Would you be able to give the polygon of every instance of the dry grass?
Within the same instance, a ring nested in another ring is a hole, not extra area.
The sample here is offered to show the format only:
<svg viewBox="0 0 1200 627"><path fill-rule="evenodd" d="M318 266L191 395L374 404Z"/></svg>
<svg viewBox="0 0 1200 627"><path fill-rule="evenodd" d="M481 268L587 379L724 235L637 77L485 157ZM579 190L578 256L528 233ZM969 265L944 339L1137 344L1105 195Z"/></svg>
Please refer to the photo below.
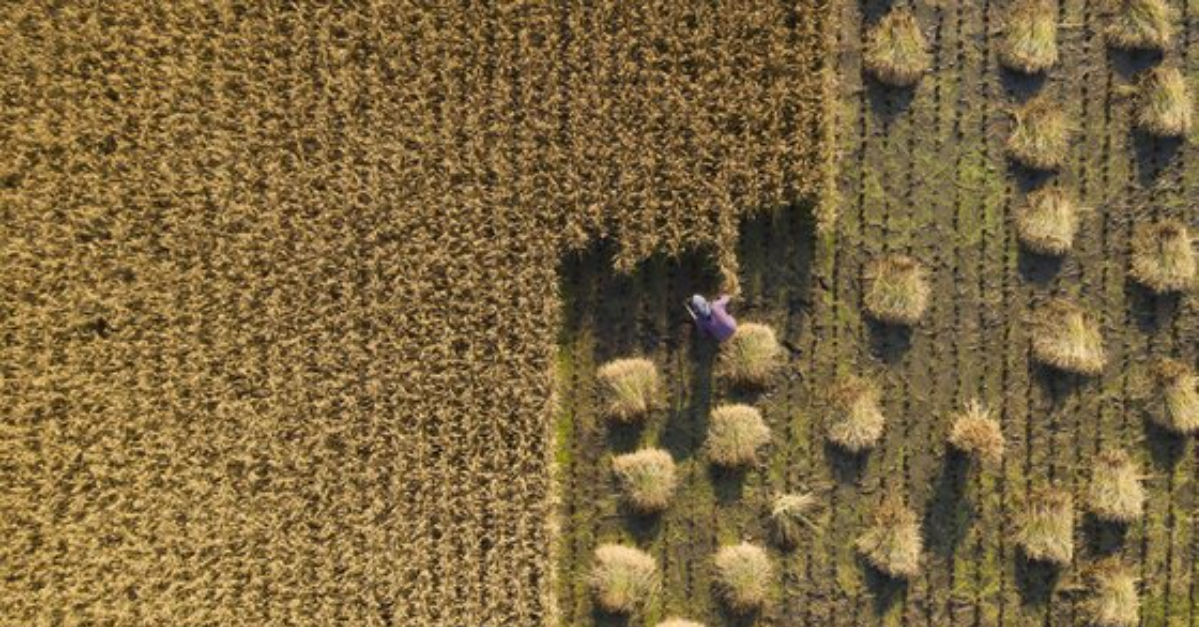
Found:
<svg viewBox="0 0 1200 627"><path fill-rule="evenodd" d="M1173 12L1166 0L1113 0L1113 13L1107 32L1107 38L1110 45L1117 48L1133 50L1164 50L1169 48L1174 29L1172 24Z"/></svg>
<svg viewBox="0 0 1200 627"><path fill-rule="evenodd" d="M669 618L656 624L656 627L706 627L701 623L684 619L676 618Z"/></svg>
<svg viewBox="0 0 1200 627"><path fill-rule="evenodd" d="M1025 203L1017 213L1016 218L1017 233L1022 244L1033 252L1052 256L1065 255L1071 248L1080 224L1080 214L1084 212L1077 204L1072 196L1059 187L1046 187L1030 193Z"/></svg>
<svg viewBox="0 0 1200 627"><path fill-rule="evenodd" d="M720 376L739 386L757 388L765 387L782 362L782 349L772 328L766 325L755 323L741 323L738 327L734 335L721 345L718 372Z"/></svg>
<svg viewBox="0 0 1200 627"><path fill-rule="evenodd" d="M1195 250L1195 238L1181 222L1167 219L1154 224L1141 224L1136 228L1133 240L1130 276L1136 281L1157 294L1195 290L1197 283L1197 258Z"/></svg>
<svg viewBox="0 0 1200 627"><path fill-rule="evenodd" d="M1070 149L1071 135L1071 127L1065 114L1057 103L1043 95L1036 97L1013 111L1014 126L1007 142L1008 153L1011 158L1028 168L1036 170L1056 170L1065 163Z"/></svg>
<svg viewBox="0 0 1200 627"><path fill-rule="evenodd" d="M1195 107L1187 81L1178 68L1167 66L1159 66L1147 72L1139 81L1139 91L1137 115L1137 126L1148 133L1162 137L1183 137L1189 132L1194 123Z"/></svg>
<svg viewBox="0 0 1200 627"><path fill-rule="evenodd" d="M955 416L949 439L951 446L965 454L973 456L991 465L998 465L1002 459L1005 445L1004 438L1000 424L992 418L990 410L976 400L971 400L963 411Z"/></svg>
<svg viewBox="0 0 1200 627"><path fill-rule="evenodd" d="M872 381L851 375L841 378L833 384L829 396L830 414L827 420L827 437L830 442L852 453L857 453L873 447L882 436L885 420L879 405L879 389Z"/></svg>
<svg viewBox="0 0 1200 627"><path fill-rule="evenodd" d="M1043 489L1035 492L1030 496L1017 539L1028 559L1060 566L1068 565L1072 559L1074 547L1074 523L1073 500L1069 492L1050 489Z"/></svg>
<svg viewBox="0 0 1200 627"><path fill-rule="evenodd" d="M1107 358L1098 324L1092 316L1073 303L1063 299L1055 299L1042 307L1035 315L1032 347L1034 358L1042 363L1065 372L1094 376L1101 373L1106 363Z"/></svg>
<svg viewBox="0 0 1200 627"><path fill-rule="evenodd" d="M772 534L778 544L785 548L794 548L798 544L803 528L814 526L809 516L820 506L818 499L810 493L789 493L776 495L771 505L769 521Z"/></svg>
<svg viewBox="0 0 1200 627"><path fill-rule="evenodd" d="M744 613L760 609L767 601L774 578L774 568L767 554L761 547L744 542L737 545L721 547L714 560L717 586L721 599L732 611Z"/></svg>
<svg viewBox="0 0 1200 627"><path fill-rule="evenodd" d="M1088 508L1100 520L1121 523L1130 523L1142 517L1145 494L1142 484L1142 476L1136 464L1122 451L1109 451L1097 456L1094 462L1092 479L1088 494Z"/></svg>
<svg viewBox="0 0 1200 627"><path fill-rule="evenodd" d="M614 458L612 464L624 497L631 507L642 513L653 513L666 510L677 486L676 467L674 461L669 453L660 449L644 449L634 453L624 454Z"/></svg>
<svg viewBox="0 0 1200 627"><path fill-rule="evenodd" d="M916 259L901 255L892 255L873 261L865 272L868 285L863 304L870 315L881 322L900 325L913 325L920 321L927 309L930 291L925 269Z"/></svg>
<svg viewBox="0 0 1200 627"><path fill-rule="evenodd" d="M915 576L920 570L920 562L923 542L917 516L904 504L902 499L894 495L886 498L876 510L872 524L856 541L857 550L871 566L890 577L907 579Z"/></svg>
<svg viewBox="0 0 1200 627"><path fill-rule="evenodd" d="M999 57L1004 65L1013 70L1030 74L1042 72L1053 66L1058 60L1057 35L1057 7L1049 0L1015 0L1009 13L1003 39L1000 46Z"/></svg>
<svg viewBox="0 0 1200 627"><path fill-rule="evenodd" d="M597 548L594 557L594 564L589 582L598 606L607 612L625 614L631 613L642 607L657 593L659 586L657 567L653 558L642 550L615 544L606 544Z"/></svg>
<svg viewBox="0 0 1200 627"><path fill-rule="evenodd" d="M730 468L742 467L755 464L758 458L758 450L770 441L770 430L757 409L751 406L742 404L728 404L715 408L710 416L705 449L708 458L714 463L720 466Z"/></svg>
<svg viewBox="0 0 1200 627"><path fill-rule="evenodd" d="M600 388L605 415L620 422L634 422L643 419L652 411L664 405L663 390L657 367L650 360L642 358L626 358L612 361L604 365L598 370L597 377Z"/></svg>
<svg viewBox="0 0 1200 627"><path fill-rule="evenodd" d="M1195 434L1200 426L1200 401L1198 397L1197 374L1183 363L1172 359L1161 359L1154 367L1155 389L1149 403L1149 414L1152 420L1167 431L1181 435Z"/></svg>
<svg viewBox="0 0 1200 627"><path fill-rule="evenodd" d="M1128 566L1115 557L1106 559L1091 567L1088 578L1092 591L1084 606L1090 619L1090 624L1095 627L1135 627L1139 624L1140 604L1136 577Z"/></svg>
<svg viewBox="0 0 1200 627"><path fill-rule="evenodd" d="M908 8L897 8L890 11L867 35L867 45L863 61L866 68L876 79L885 84L898 87L914 86L929 68L931 61L926 40L914 15Z"/></svg>

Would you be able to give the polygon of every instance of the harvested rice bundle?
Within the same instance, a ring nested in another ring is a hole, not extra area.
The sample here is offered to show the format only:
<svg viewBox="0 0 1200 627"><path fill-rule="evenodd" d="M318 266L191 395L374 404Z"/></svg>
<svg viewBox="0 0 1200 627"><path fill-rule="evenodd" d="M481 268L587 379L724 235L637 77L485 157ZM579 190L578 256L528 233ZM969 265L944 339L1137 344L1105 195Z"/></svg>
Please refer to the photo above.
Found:
<svg viewBox="0 0 1200 627"><path fill-rule="evenodd" d="M1091 620L1090 624L1099 627L1134 627L1139 624L1140 603L1137 587L1137 579L1126 565L1117 558L1109 558L1097 564L1092 568L1088 578L1091 584L1091 595L1086 604L1086 608Z"/></svg>
<svg viewBox="0 0 1200 627"><path fill-rule="evenodd" d="M1139 81L1139 106L1137 114L1137 126L1150 134L1161 137L1182 137L1188 133L1193 123L1195 107L1189 95L1189 88L1182 73L1176 67L1160 66L1147 72Z"/></svg>
<svg viewBox="0 0 1200 627"><path fill-rule="evenodd" d="M767 385L782 360L782 349L773 330L768 326L756 323L746 323L739 325L733 336L721 346L718 367L718 374L735 384L745 387L762 387Z"/></svg>
<svg viewBox="0 0 1200 627"><path fill-rule="evenodd" d="M1149 225L1139 225L1133 238L1131 268L1130 274L1133 279L1157 294L1194 290L1197 283L1197 262L1193 237L1182 223L1170 219Z"/></svg>
<svg viewBox="0 0 1200 627"><path fill-rule="evenodd" d="M864 299L864 305L871 316L884 323L902 325L913 325L921 319L927 308L930 291L924 267L916 259L901 255L889 255L870 264L866 272L868 287Z"/></svg>
<svg viewBox="0 0 1200 627"><path fill-rule="evenodd" d="M1056 299L1045 305L1036 315L1033 338L1033 355L1036 360L1065 372L1093 376L1099 374L1104 368L1107 358L1098 324L1092 316L1073 303L1063 299Z"/></svg>
<svg viewBox="0 0 1200 627"><path fill-rule="evenodd" d="M643 606L658 591L657 568L653 558L641 550L616 544L605 544L595 550L595 562L589 581L597 602L601 608L608 612L628 614Z"/></svg>
<svg viewBox="0 0 1200 627"><path fill-rule="evenodd" d="M785 548L793 548L797 545L804 526L813 526L809 516L819 505L818 501L815 496L810 493L789 493L777 495L773 500L769 520L772 533L777 542Z"/></svg>
<svg viewBox="0 0 1200 627"><path fill-rule="evenodd" d="M599 368L598 375L605 413L608 417L621 422L629 423L642 420L652 411L663 406L662 387L657 368L650 360L642 358L626 358L612 361Z"/></svg>
<svg viewBox="0 0 1200 627"><path fill-rule="evenodd" d="M678 618L670 618L657 624L656 627L705 627L702 623Z"/></svg>
<svg viewBox="0 0 1200 627"><path fill-rule="evenodd" d="M731 610L742 613L754 611L762 607L767 600L774 575L774 568L767 554L762 548L752 544L743 542L737 545L721 547L715 558L716 576L719 593L722 599Z"/></svg>
<svg viewBox="0 0 1200 627"><path fill-rule="evenodd" d="M921 531L915 514L907 508L899 497L893 495L886 498L875 512L872 526L857 540L856 547L865 560L882 573L895 578L911 578L919 572L922 543Z"/></svg>
<svg viewBox="0 0 1200 627"><path fill-rule="evenodd" d="M916 84L929 67L931 62L926 40L913 13L907 8L892 9L870 32L864 59L866 69L881 82L890 86L907 87Z"/></svg>
<svg viewBox="0 0 1200 627"><path fill-rule="evenodd" d="M1079 227L1081 210L1071 195L1057 187L1047 187L1033 192L1027 197L1025 205L1017 212L1016 225L1018 236L1022 244L1033 252L1045 255L1057 256L1066 254L1070 250Z"/></svg>
<svg viewBox="0 0 1200 627"><path fill-rule="evenodd" d="M1166 430L1179 435L1195 434L1200 426L1200 400L1198 400L1197 374L1182 362L1171 359L1162 359L1155 365L1154 372L1155 387L1154 394L1150 399L1149 415L1154 422Z"/></svg>
<svg viewBox="0 0 1200 627"><path fill-rule="evenodd" d="M1132 50L1166 50L1173 35L1172 12L1166 0L1115 0L1115 10L1107 32L1108 43L1116 48Z"/></svg>
<svg viewBox="0 0 1200 627"><path fill-rule="evenodd" d="M675 490L677 482L675 464L670 454L662 449L644 449L639 451L614 457L612 465L625 499L636 510L643 513L655 513L666 509Z"/></svg>
<svg viewBox="0 0 1200 627"><path fill-rule="evenodd" d="M742 404L728 404L717 407L711 414L705 447L707 455L712 462L720 466L730 468L747 466L756 463L758 450L770 440L770 430L757 409L751 406Z"/></svg>
<svg viewBox="0 0 1200 627"><path fill-rule="evenodd" d="M1000 60L1007 67L1013 70L1029 74L1039 73L1051 67L1058 61L1057 38L1057 17L1056 8L1050 0L1016 0L1009 14L1000 53Z"/></svg>
<svg viewBox="0 0 1200 627"><path fill-rule="evenodd" d="M991 417L991 413L984 405L973 399L955 418L949 438L950 445L965 454L976 457L988 464L997 465L1002 459L1004 448L1004 437L999 423Z"/></svg>
<svg viewBox="0 0 1200 627"><path fill-rule="evenodd" d="M1120 523L1129 523L1141 518L1145 497L1140 470L1122 451L1108 451L1096 457L1088 498L1089 509L1098 519Z"/></svg>
<svg viewBox="0 0 1200 627"><path fill-rule="evenodd" d="M1073 536L1074 528L1073 499L1069 493L1056 490L1044 489L1034 493L1030 498L1017 539L1027 558L1033 560L1061 566L1070 563L1073 555Z"/></svg>
<svg viewBox="0 0 1200 627"><path fill-rule="evenodd" d="M1071 132L1069 123L1064 113L1058 105L1045 96L1038 96L1013 111L1014 127L1007 143L1008 152L1011 158L1028 168L1036 170L1056 170L1065 163L1070 148Z"/></svg>
<svg viewBox="0 0 1200 627"><path fill-rule="evenodd" d="M879 390L875 384L865 379L851 375L842 378L834 383L830 395L830 413L827 426L827 437L830 442L852 453L857 453L873 447L882 435L885 419L879 406Z"/></svg>

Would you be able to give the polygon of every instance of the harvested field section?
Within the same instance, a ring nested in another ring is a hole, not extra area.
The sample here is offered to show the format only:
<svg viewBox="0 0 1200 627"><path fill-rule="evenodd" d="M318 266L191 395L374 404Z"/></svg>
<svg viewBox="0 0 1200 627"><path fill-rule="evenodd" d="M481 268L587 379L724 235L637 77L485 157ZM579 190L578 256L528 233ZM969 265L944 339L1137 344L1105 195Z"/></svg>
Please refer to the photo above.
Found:
<svg viewBox="0 0 1200 627"><path fill-rule="evenodd" d="M660 249L706 248L731 272L741 212L815 194L833 158L826 141L828 5L822 0L772 6L693 3L558 2L164 3L131 1L102 3L10 3L0 17L0 232L0 336L2 478L0 615L11 624L171 624L534 625L549 619L549 429L555 337L561 320L556 274L563 253L604 235L617 242L606 262L626 267Z"/></svg>
<svg viewBox="0 0 1200 627"><path fill-rule="evenodd" d="M614 499L610 476L586 466L588 459L622 450L603 422L591 423L593 441L574 439L560 451L575 476L594 478L587 496L566 490L565 507L577 514L563 535L572 546L559 562L561 580L570 582L590 548L589 534L653 548L665 575L659 604L632 621L639 625L675 613L715 625L754 622L726 614L713 590L710 557L719 546L745 539L766 545L779 570L775 600L757 617L761 624L838 625L1078 625L1088 621L1088 572L1105 558L1120 557L1140 579L1141 625L1174 626L1195 623L1197 451L1194 436L1179 438L1152 424L1147 418L1146 377L1158 357L1196 360L1196 294L1156 296L1129 278L1134 226L1170 217L1196 229L1197 161L1193 140L1156 139L1134 130L1137 101L1129 96L1140 72L1161 62L1156 55L1112 51L1104 42L1108 9L1090 0L1057 1L1058 63L1037 78L1001 68L998 36L1010 2L983 2L909 3L930 45L931 68L910 91L884 87L862 72L863 36L895 3L839 2L839 227L832 241L808 233L809 209L800 206L745 224L739 248L743 296L733 304L739 320L770 323L789 345L789 364L766 393L739 396L708 373L714 349L692 336L678 303L692 290L715 285L685 266L641 267L631 284L635 301L643 304L658 272L666 272L669 297L651 291L650 299L667 309L652 316L684 328L653 326L627 306L615 335L636 338L617 345L588 324L568 325L559 360L575 373L568 388L587 395L590 361L632 350L653 355L674 391L672 407L644 430L628 435L630 442L689 434L673 451L682 469L678 494L687 495L654 520L636 520L611 507L602 520L578 516L586 498ZM697 454L707 408L732 398L749 399L762 410L773 432L768 459L731 486ZM880 576L855 555L853 546L885 493L901 495L922 522L925 547L920 573L901 584ZM1067 299L1096 319L1106 359L1098 374L1065 373L1034 361L1035 315L1057 299ZM852 458L825 443L826 390L847 373L877 381L887 422L881 439L871 452ZM1056 103L1074 126L1074 141L1059 172L1033 172L1012 163L1005 150L1014 108L1040 95ZM899 253L928 268L931 295L924 316L910 327L877 324L864 310L868 272L876 258ZM1059 258L1032 253L1018 242L1015 218L1028 193L1054 184L1084 208L1071 248ZM1095 458L1114 450L1127 451L1145 476L1145 515L1124 526L1100 521L1085 511ZM1015 538L1031 497L1052 487L1075 501L1070 562L1058 568L1028 558ZM950 420L974 399L990 409L1005 438L1004 458L994 468L949 452ZM816 490L823 507L792 553L770 543L767 511L772 494L783 488ZM572 624L605 623L582 590L561 591ZM1195 28L1183 28L1163 61L1195 71ZM624 298L601 273L563 289L607 300ZM573 405L567 404L558 424L567 425Z"/></svg>

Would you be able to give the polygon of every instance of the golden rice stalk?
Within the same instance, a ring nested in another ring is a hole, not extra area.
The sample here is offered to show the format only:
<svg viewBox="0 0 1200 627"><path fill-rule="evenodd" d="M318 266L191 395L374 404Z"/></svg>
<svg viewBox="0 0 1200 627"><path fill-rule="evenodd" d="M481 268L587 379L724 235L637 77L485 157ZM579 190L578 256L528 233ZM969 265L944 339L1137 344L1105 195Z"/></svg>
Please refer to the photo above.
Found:
<svg viewBox="0 0 1200 627"><path fill-rule="evenodd" d="M1058 105L1045 96L1038 96L1013 111L1014 126L1007 143L1009 156L1026 167L1036 170L1056 170L1065 163L1070 148L1071 132L1070 126L1064 113Z"/></svg>
<svg viewBox="0 0 1200 627"><path fill-rule="evenodd" d="M1137 579L1123 562L1114 557L1098 563L1090 571L1091 594L1086 603L1086 611L1090 618L1090 624L1099 627L1134 627L1139 624L1140 602L1137 587Z"/></svg>
<svg viewBox="0 0 1200 627"><path fill-rule="evenodd" d="M1141 482L1142 478L1137 465L1121 451L1108 451L1096 457L1094 464L1092 480L1088 496L1088 505L1093 514L1101 520L1120 523L1131 523L1142 516L1145 493Z"/></svg>
<svg viewBox="0 0 1200 627"><path fill-rule="evenodd" d="M612 464L624 497L631 507L642 513L655 513L666 509L675 490L677 483L675 463L669 453L660 449L645 449L635 452L614 457Z"/></svg>
<svg viewBox="0 0 1200 627"><path fill-rule="evenodd" d="M598 374L605 414L615 420L627 423L643 420L651 411L664 406L662 384L656 366L652 361L642 358L625 358L612 361L599 368Z"/></svg>
<svg viewBox="0 0 1200 627"><path fill-rule="evenodd" d="M1092 376L1100 374L1106 363L1107 358L1098 324L1092 316L1073 303L1063 299L1055 299L1046 305L1037 313L1033 331L1033 358L1060 371Z"/></svg>
<svg viewBox="0 0 1200 627"><path fill-rule="evenodd" d="M930 292L925 269L916 259L902 255L890 255L872 262L865 271L868 287L864 299L864 305L871 317L888 324L913 325L922 318L927 308Z"/></svg>
<svg viewBox="0 0 1200 627"><path fill-rule="evenodd" d="M1183 363L1172 359L1162 359L1154 366L1155 394L1150 400L1150 416L1153 421L1166 430L1181 435L1196 433L1200 425L1200 401L1198 397L1196 373Z"/></svg>
<svg viewBox="0 0 1200 627"><path fill-rule="evenodd" d="M1067 492L1049 489L1044 489L1035 492L1030 498L1017 539L1028 559L1061 566L1070 563L1073 555L1073 532L1074 520L1072 496Z"/></svg>
<svg viewBox="0 0 1200 627"><path fill-rule="evenodd" d="M643 606L658 590L657 567L653 558L641 550L616 544L607 544L596 548L595 561L589 582L598 604L603 610L613 613L628 614Z"/></svg>
<svg viewBox="0 0 1200 627"><path fill-rule="evenodd" d="M919 572L922 547L921 529L916 516L903 502L898 496L893 495L886 498L875 512L872 526L857 539L856 546L858 551L867 562L882 573L895 578L911 578Z"/></svg>
<svg viewBox="0 0 1200 627"><path fill-rule="evenodd" d="M1195 290L1197 283L1197 261L1194 238L1182 223L1170 219L1149 225L1138 225L1132 244L1131 277L1155 293L1163 294L1173 292Z"/></svg>
<svg viewBox="0 0 1200 627"><path fill-rule="evenodd" d="M1081 210L1071 195L1057 187L1046 187L1033 192L1027 197L1025 205L1016 213L1016 225L1018 236L1022 244L1032 251L1040 254L1053 256L1064 255L1070 250L1079 227Z"/></svg>
<svg viewBox="0 0 1200 627"><path fill-rule="evenodd" d="M756 463L758 450L770 440L770 430L757 409L751 406L742 404L728 404L719 406L712 411L705 446L708 458L717 465L730 468L747 466Z"/></svg>
<svg viewBox="0 0 1200 627"><path fill-rule="evenodd" d="M656 624L656 627L706 627L701 623L684 619L676 618L669 618Z"/></svg>
<svg viewBox="0 0 1200 627"><path fill-rule="evenodd" d="M782 349L771 327L756 323L743 323L738 326L733 336L721 346L718 368L718 374L736 385L747 387L762 387L768 384L772 376L782 361Z"/></svg>
<svg viewBox="0 0 1200 627"><path fill-rule="evenodd" d="M1110 45L1119 49L1138 50L1164 50L1168 48L1174 31L1172 23L1173 12L1165 0L1115 0L1114 13L1107 32L1107 38Z"/></svg>
<svg viewBox="0 0 1200 627"><path fill-rule="evenodd" d="M1000 50L1000 60L1007 67L1013 70L1029 74L1039 73L1051 67L1058 61L1057 38L1057 17L1056 8L1050 0L1016 0L1008 16L1008 20Z"/></svg>
<svg viewBox="0 0 1200 627"><path fill-rule="evenodd" d="M991 417L990 410L976 400L972 400L956 417L949 438L950 445L965 454L975 456L986 463L996 466L1002 460L1005 443L1003 434L999 423Z"/></svg>
<svg viewBox="0 0 1200 627"><path fill-rule="evenodd" d="M873 447L882 435L885 419L879 406L879 389L873 382L851 375L842 378L834 383L830 393L830 413L827 426L827 437L830 442L852 453L857 453Z"/></svg>
<svg viewBox="0 0 1200 627"><path fill-rule="evenodd" d="M913 13L908 8L896 8L890 12L869 32L864 61L867 70L881 82L890 86L907 87L916 84L930 66L931 58L927 48L927 42Z"/></svg>
<svg viewBox="0 0 1200 627"><path fill-rule="evenodd" d="M812 522L808 517L819 505L817 498L810 493L789 493L777 495L774 499L771 508L769 522L774 537L779 544L787 549L797 546L803 526L811 526Z"/></svg>
<svg viewBox="0 0 1200 627"><path fill-rule="evenodd" d="M1138 127L1150 134L1161 137L1181 137L1187 134L1193 125L1196 105L1192 101L1188 84L1178 68L1166 66L1159 66L1145 73L1139 81L1139 96L1136 122Z"/></svg>
<svg viewBox="0 0 1200 627"><path fill-rule="evenodd" d="M749 612L761 608L767 600L774 575L774 568L766 552L761 547L744 542L740 544L722 547L715 556L716 577L719 594L727 606L736 612Z"/></svg>

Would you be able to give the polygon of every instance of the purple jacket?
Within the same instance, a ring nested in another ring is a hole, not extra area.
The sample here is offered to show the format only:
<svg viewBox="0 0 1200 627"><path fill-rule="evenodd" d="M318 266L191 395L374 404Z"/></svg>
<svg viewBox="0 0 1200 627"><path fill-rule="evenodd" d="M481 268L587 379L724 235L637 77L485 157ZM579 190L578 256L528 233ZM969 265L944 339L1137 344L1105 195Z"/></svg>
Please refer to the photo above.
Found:
<svg viewBox="0 0 1200 627"><path fill-rule="evenodd" d="M736 320L725 310L730 297L726 295L711 303L711 315L707 317L700 316L696 317L696 324L702 332L714 338L719 342L723 342L733 335L737 326Z"/></svg>

